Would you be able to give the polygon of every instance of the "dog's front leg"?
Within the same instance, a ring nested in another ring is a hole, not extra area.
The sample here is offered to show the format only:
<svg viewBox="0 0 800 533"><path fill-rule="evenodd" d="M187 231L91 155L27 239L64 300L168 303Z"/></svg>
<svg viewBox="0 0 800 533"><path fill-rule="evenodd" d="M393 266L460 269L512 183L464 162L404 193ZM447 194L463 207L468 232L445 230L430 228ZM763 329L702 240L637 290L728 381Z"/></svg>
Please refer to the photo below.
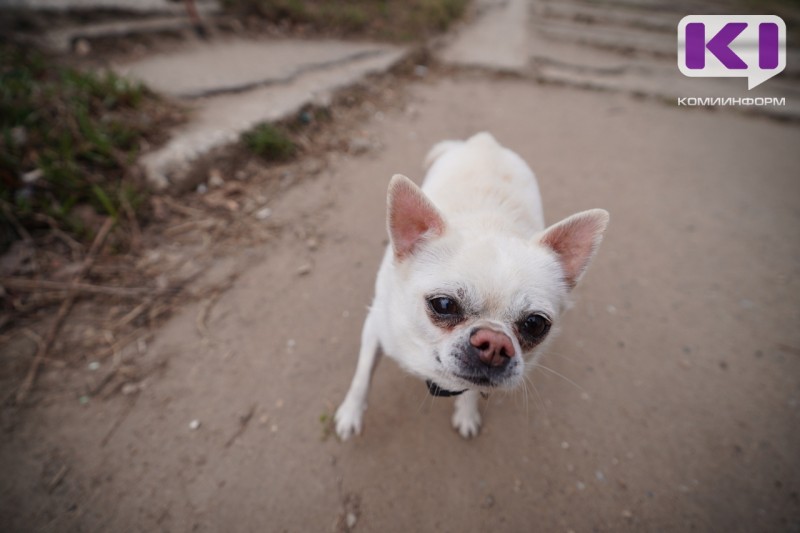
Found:
<svg viewBox="0 0 800 533"><path fill-rule="evenodd" d="M454 410L452 421L453 426L464 438L468 439L477 435L481 424L481 416L478 407L480 392L476 390L467 390L455 399Z"/></svg>
<svg viewBox="0 0 800 533"><path fill-rule="evenodd" d="M361 433L363 414L366 409L366 401L372 376L380 356L378 348L379 344L378 331L375 322L374 310L370 310L363 327L361 345L356 370L349 390L345 399L337 410L335 417L336 432L342 440L347 440L350 436Z"/></svg>

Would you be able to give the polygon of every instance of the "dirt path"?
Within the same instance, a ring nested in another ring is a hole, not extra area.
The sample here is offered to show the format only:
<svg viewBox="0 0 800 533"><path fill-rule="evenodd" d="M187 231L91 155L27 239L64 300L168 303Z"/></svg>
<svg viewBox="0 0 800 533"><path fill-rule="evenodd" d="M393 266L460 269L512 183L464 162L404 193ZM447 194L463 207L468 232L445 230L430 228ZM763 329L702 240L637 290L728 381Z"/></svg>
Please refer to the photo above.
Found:
<svg viewBox="0 0 800 533"><path fill-rule="evenodd" d="M324 531L333 530L382 531L796 531L800 526L800 304L800 187L796 178L800 132L797 126L725 112L679 109L631 98L513 81L465 77L419 83L405 112L390 112L363 127L385 147L372 155L344 160L294 188L273 210L277 222L314 229L318 246L290 235L261 249L241 250L241 260L258 261L213 307L208 322L210 339L198 334L196 305L171 318L146 351L168 362L138 394L79 404L70 391L54 391L49 402L27 411L22 424L0 445L0 529L7 531ZM548 222L588 207L607 207L613 220L605 243L578 293L562 334L543 364L555 372L535 371L528 395L494 395L481 405L487 422L478 439L464 442L449 426L450 400L428 397L425 386L386 362L378 369L363 436L344 444L326 434L327 421L346 391L355 363L361 325L384 243L384 196L389 177L397 171L419 179L421 162L430 144L447 137L463 137L486 128L530 162L540 179ZM305 276L296 271L305 263L313 266Z"/></svg>

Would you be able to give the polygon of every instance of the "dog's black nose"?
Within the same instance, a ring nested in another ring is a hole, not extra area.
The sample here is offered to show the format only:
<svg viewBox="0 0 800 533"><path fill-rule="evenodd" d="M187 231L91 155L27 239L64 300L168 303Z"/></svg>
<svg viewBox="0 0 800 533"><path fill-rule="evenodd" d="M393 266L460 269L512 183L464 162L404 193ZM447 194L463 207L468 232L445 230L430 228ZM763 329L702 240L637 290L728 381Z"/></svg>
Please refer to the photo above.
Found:
<svg viewBox="0 0 800 533"><path fill-rule="evenodd" d="M470 337L470 344L477 350L479 359L487 366L496 367L502 366L508 363L511 357L515 355L513 343L507 335L501 332L486 328L475 330Z"/></svg>

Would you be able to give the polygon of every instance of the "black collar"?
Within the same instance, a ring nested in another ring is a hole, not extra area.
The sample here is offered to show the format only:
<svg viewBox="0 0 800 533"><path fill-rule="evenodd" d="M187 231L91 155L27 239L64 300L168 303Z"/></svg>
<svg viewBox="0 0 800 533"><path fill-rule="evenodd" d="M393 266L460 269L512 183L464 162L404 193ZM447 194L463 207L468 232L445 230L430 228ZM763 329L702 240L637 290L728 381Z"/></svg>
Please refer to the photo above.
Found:
<svg viewBox="0 0 800 533"><path fill-rule="evenodd" d="M426 380L426 384L429 392L432 396L437 397L447 397L456 396L461 394L467 390L466 389L459 391L450 391L442 388L431 380Z"/></svg>

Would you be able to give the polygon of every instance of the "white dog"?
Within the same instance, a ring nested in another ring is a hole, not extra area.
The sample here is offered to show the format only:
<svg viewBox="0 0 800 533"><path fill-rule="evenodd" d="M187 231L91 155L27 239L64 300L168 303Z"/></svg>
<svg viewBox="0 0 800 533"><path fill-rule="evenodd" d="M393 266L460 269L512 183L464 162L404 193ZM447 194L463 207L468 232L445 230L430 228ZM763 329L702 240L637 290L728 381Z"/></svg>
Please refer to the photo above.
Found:
<svg viewBox="0 0 800 533"><path fill-rule="evenodd" d="M465 141L443 141L433 147L425 163L429 168L422 190L405 176L395 175L388 186L388 229L391 240L377 277L375 298L364 324L358 363L348 394L335 414L336 430L342 440L360 432L371 378L380 349L407 370L425 380L431 393L438 396L457 395L452 424L465 439L477 435L481 422L478 405L479 395L496 389L509 390L522 385L524 372L533 366L557 328L571 291L587 268L602 239L610 215L600 208L581 212L545 229L539 190L534 174L517 154L499 145L489 133L480 133Z"/></svg>

